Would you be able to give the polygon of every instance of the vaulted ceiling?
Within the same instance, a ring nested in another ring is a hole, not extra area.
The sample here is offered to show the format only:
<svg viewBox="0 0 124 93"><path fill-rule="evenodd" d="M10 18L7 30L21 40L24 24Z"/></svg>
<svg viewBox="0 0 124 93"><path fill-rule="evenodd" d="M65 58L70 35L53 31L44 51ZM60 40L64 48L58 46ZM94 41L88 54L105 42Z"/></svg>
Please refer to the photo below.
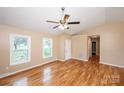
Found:
<svg viewBox="0 0 124 93"><path fill-rule="evenodd" d="M59 29L52 29L53 26L56 26L56 24L48 23L47 24L46 20L51 20L56 21L61 19L61 11L60 7L24 7L20 8L14 7L9 8L11 7L2 8L1 6L0 11L0 24L4 24L12 26L14 26L25 29L29 30L34 31L48 32L54 34L58 34L62 32L65 32L69 34L75 34L90 28L103 24L107 22L120 22L124 21L124 8L116 8L92 7L66 7L65 13L69 14L70 16L70 21L80 21L80 24L78 25L71 25L69 30L65 30L63 31Z"/></svg>

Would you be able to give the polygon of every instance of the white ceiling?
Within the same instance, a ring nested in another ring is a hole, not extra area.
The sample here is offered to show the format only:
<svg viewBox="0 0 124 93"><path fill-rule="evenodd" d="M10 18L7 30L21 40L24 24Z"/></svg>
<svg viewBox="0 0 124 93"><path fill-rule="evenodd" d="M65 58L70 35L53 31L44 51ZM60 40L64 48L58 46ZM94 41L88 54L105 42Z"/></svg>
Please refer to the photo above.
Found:
<svg viewBox="0 0 124 93"><path fill-rule="evenodd" d="M64 32L59 29L52 29L53 26L56 26L56 24L47 23L46 20L51 20L55 21L60 20L61 16L61 11L59 7L40 7L30 8L17 8L15 7L11 8L7 7L5 8L0 8L0 22L1 24L5 24L22 28L34 31L45 31L54 34L58 34L62 32ZM71 34L75 34L81 31L83 31L89 28L95 27L95 26L103 24L106 22L111 22L124 21L124 8L98 8L100 7L95 8L89 7L91 8L85 7L66 7L65 13L71 15L69 20L72 21L80 21L80 24L78 25L71 25L69 30L65 30L65 32Z"/></svg>

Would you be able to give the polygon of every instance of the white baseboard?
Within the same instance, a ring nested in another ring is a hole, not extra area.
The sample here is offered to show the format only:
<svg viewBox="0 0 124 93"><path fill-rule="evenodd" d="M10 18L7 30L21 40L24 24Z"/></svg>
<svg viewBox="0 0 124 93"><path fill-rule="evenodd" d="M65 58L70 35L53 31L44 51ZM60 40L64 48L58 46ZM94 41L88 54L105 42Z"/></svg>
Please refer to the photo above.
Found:
<svg viewBox="0 0 124 93"><path fill-rule="evenodd" d="M44 62L40 64L33 66L20 70L14 72L2 74L0 75L0 79L8 76L13 75L17 73L31 69L39 66L44 65L48 63L54 62L55 61L59 59L55 59L53 60L49 60L51 61Z"/></svg>
<svg viewBox="0 0 124 93"><path fill-rule="evenodd" d="M111 66L117 67L124 68L124 66L113 64L108 63L104 62L100 62L100 64L110 65Z"/></svg>
<svg viewBox="0 0 124 93"><path fill-rule="evenodd" d="M60 61L65 61L73 59L71 58L67 59L57 59Z"/></svg>
<svg viewBox="0 0 124 93"><path fill-rule="evenodd" d="M57 60L61 61L65 61L67 60L58 59Z"/></svg>
<svg viewBox="0 0 124 93"><path fill-rule="evenodd" d="M72 59L74 59L83 61L87 61L89 60L83 59L72 57Z"/></svg>
<svg viewBox="0 0 124 93"><path fill-rule="evenodd" d="M0 75L0 79L8 76L13 75L17 73L31 69L45 64L53 62L57 60L61 61L65 61L67 60L55 59L53 60L51 60L37 65L30 67L20 70L14 72L8 73L7 73ZM105 63L106 62L101 62L101 64L104 64L118 67L124 68L124 66L117 65ZM81 59L73 57L69 59L74 59L78 60L85 61L85 62L89 60L83 59Z"/></svg>
<svg viewBox="0 0 124 93"><path fill-rule="evenodd" d="M53 62L57 60L61 61L65 61L67 60L56 59L52 60L49 61L45 62L44 62L40 64L33 66L23 69L13 72L2 74L0 75L0 79L8 76L13 75L17 73L31 69L45 64ZM71 57L73 58L69 58L72 59L74 59L83 61L87 61L89 60L85 60L77 58ZM67 61L68 60L69 60L68 58Z"/></svg>

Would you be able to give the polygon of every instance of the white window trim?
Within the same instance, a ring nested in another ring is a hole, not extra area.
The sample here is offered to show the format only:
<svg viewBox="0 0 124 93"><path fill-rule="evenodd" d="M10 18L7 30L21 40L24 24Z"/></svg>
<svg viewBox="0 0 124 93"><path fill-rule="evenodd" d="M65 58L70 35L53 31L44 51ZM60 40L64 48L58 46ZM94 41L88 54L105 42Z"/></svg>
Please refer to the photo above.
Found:
<svg viewBox="0 0 124 93"><path fill-rule="evenodd" d="M52 38L46 38L46 37L42 39L42 43L43 41L42 45L43 44L42 52L42 56L44 59L47 58L51 58L53 55L53 42ZM50 40L51 44L51 55L46 57L44 54L44 41L43 40L46 39Z"/></svg>
<svg viewBox="0 0 124 93"><path fill-rule="evenodd" d="M29 62L31 61L31 37L26 35L12 34L10 34L10 66L17 65ZM28 60L22 60L15 63L12 62L13 54L12 55L13 49L13 41L15 37L23 37L28 39L28 44L29 56Z"/></svg>

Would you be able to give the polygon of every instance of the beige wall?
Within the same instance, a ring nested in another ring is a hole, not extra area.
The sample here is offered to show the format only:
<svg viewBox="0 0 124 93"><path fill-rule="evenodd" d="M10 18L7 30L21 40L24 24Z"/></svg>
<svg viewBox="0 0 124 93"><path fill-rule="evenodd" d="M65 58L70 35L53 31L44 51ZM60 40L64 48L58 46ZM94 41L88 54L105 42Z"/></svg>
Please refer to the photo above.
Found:
<svg viewBox="0 0 124 93"><path fill-rule="evenodd" d="M105 63L117 65L124 66L124 23L118 23L114 24L116 23L111 24L113 23L109 23L105 25L104 25L91 29L88 30L81 33L84 35L89 35L87 36L96 35L100 35L100 62L105 62Z"/></svg>
<svg viewBox="0 0 124 93"><path fill-rule="evenodd" d="M111 64L124 66L124 23L120 23L116 24L108 24L104 25L85 31L84 30L81 34L83 35L71 36L66 34L56 35L52 35L45 33L35 32L29 31L22 29L17 28L3 25L0 25L0 74L4 74L17 71L20 70L46 62L51 60L58 59L64 60L65 58L64 54L65 54L64 48L65 40L68 39L72 40L72 57L77 58L84 60L87 60L88 58L88 36L95 35L100 35L100 61L103 62ZM31 60L29 63L19 64L21 65L10 66L10 48L9 35L11 34L15 34L26 35L31 36ZM44 37L49 37L53 39L53 57L48 59L43 59L42 56L42 38Z"/></svg>
<svg viewBox="0 0 124 93"><path fill-rule="evenodd" d="M63 60L65 60L65 40L67 39L71 40L71 36L66 34L63 34L59 35L59 39L58 37L59 41L59 52L58 59Z"/></svg>
<svg viewBox="0 0 124 93"><path fill-rule="evenodd" d="M46 62L52 60L57 59L59 54L59 39L58 41L59 36L52 35L45 33L36 32L28 31L26 30L13 27L6 26L4 25L0 25L0 74L10 73L13 72L27 68L33 66ZM13 66L10 66L10 47L9 36L10 34L14 34L25 35L31 36L31 61L27 63L17 65ZM52 57L48 59L43 59L42 56L42 38L45 37L49 37L53 39L53 57Z"/></svg>
<svg viewBox="0 0 124 93"><path fill-rule="evenodd" d="M72 36L72 57L75 58L81 59L84 60L88 60L87 52L88 46L87 48L88 39L86 35L75 35L77 36Z"/></svg>

